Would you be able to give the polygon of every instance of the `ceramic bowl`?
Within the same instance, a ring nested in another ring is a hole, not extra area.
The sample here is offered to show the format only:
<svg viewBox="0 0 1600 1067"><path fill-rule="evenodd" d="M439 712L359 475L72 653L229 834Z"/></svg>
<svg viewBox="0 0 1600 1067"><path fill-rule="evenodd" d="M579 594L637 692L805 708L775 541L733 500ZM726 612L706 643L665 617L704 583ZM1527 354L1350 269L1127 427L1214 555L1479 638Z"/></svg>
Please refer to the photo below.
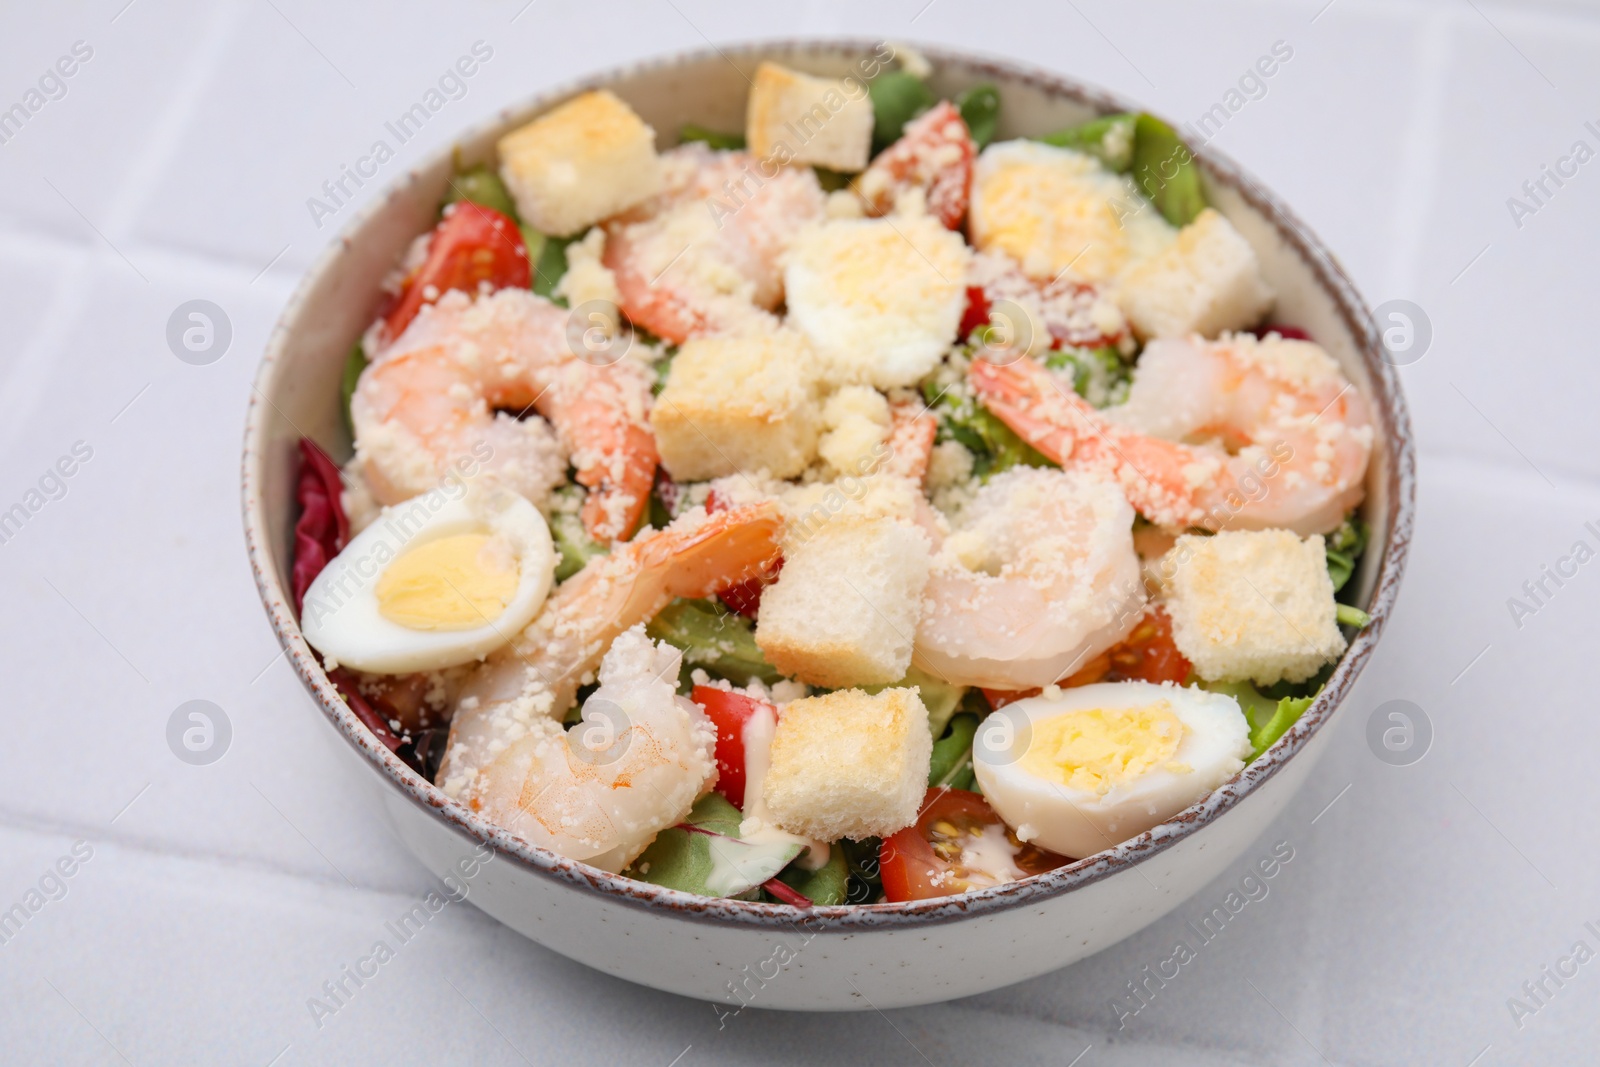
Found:
<svg viewBox="0 0 1600 1067"><path fill-rule="evenodd" d="M270 337L252 395L243 458L243 506L250 562L270 621L314 703L399 837L425 866L506 926L562 954L629 981L729 1006L808 1010L887 1008L957 998L1028 979L1097 952L1158 919L1222 872L1266 829L1304 782L1326 746L1327 727L1373 650L1394 603L1412 525L1414 461L1406 406L1368 310L1335 259L1287 208L1224 157L1205 147L1197 151L1209 199L1250 241L1279 297L1275 318L1308 329L1340 363L1374 410L1377 433L1364 512L1374 536L1354 582L1374 622L1355 637L1319 699L1281 742L1204 800L1145 834L1050 873L968 895L921 902L813 909L699 898L613 875L532 846L479 818L410 770L370 734L340 699L301 634L289 596L297 437L307 433L339 460L351 454L340 411L339 382L347 351L376 313L380 282L416 236L432 226L453 162L446 148L401 176L350 221L302 282ZM874 41L760 43L678 55L612 71L537 97L463 134L456 146L467 163L490 159L496 138L582 89L609 87L653 126L664 149L684 122L740 131L750 73L766 58L819 74L844 76L875 51ZM1063 77L999 60L929 49L935 93L947 97L981 81L997 84L1003 100L999 138L1041 134L1104 113L1138 108Z"/></svg>

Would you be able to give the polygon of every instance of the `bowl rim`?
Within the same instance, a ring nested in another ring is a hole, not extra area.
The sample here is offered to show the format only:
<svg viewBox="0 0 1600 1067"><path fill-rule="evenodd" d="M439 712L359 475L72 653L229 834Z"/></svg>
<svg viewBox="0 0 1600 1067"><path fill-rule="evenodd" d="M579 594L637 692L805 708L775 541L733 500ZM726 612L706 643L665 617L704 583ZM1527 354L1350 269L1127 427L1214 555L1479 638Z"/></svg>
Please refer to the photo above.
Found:
<svg viewBox="0 0 1600 1067"><path fill-rule="evenodd" d="M624 878L528 843L480 817L417 774L372 735L338 695L306 641L278 576L261 487L265 437L275 384L307 301L334 271L359 231L402 189L451 155L453 146L485 137L582 91L613 85L624 78L718 59L855 55L872 51L880 42L868 38L828 37L760 40L682 50L622 65L555 86L502 109L468 127L386 184L385 191L355 213L310 266L275 323L253 383L245 429L241 484L245 538L252 572L275 635L301 681L332 725L409 802L472 842L487 843L519 866L577 891L594 890L608 901L679 919L772 929L844 930L923 927L1042 902L1100 881L1171 848L1234 808L1302 751L1343 702L1376 646L1396 602L1414 522L1415 456L1410 423L1396 368L1384 360L1378 330L1358 289L1312 231L1277 198L1226 156L1208 147L1192 149L1208 180L1232 188L1303 261L1349 332L1371 383L1374 411L1380 426L1387 424L1389 525L1367 610L1373 621L1356 634L1312 707L1267 752L1193 806L1137 837L1047 873L954 897L900 903L852 904L811 908L704 897ZM1052 98L1073 100L1102 112L1146 110L1120 96L1029 64L978 52L912 44L935 64L954 64L978 76L1025 84Z"/></svg>

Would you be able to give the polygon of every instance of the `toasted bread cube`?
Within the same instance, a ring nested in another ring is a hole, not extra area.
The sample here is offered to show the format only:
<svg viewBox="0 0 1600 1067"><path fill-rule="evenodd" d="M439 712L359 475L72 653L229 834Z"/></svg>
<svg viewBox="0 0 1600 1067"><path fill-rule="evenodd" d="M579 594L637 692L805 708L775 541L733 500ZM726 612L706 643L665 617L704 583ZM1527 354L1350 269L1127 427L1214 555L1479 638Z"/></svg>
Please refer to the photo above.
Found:
<svg viewBox="0 0 1600 1067"><path fill-rule="evenodd" d="M926 791L932 744L926 709L916 688L888 688L873 696L854 688L793 701L784 706L770 747L770 762L763 786L763 799L778 826L788 832L828 841L885 837L913 823Z"/></svg>
<svg viewBox="0 0 1600 1067"><path fill-rule="evenodd" d="M782 329L752 329L687 340L674 357L666 386L656 400L650 416L663 466L678 481L699 481L745 471L765 470L777 479L798 476L816 455L819 422L814 385L814 357L802 336Z"/></svg>
<svg viewBox="0 0 1600 1067"><path fill-rule="evenodd" d="M771 159L780 164L800 163L845 172L862 171L869 161L874 112L864 83L808 76L771 62L763 62L758 69L747 101L747 142L749 150L762 160Z"/></svg>
<svg viewBox="0 0 1600 1067"><path fill-rule="evenodd" d="M627 104L607 90L585 92L499 140L500 174L514 199L522 221L546 235L571 236L656 194L662 186L662 171L654 146L654 133Z"/></svg>
<svg viewBox="0 0 1600 1067"><path fill-rule="evenodd" d="M888 456L891 419L890 405L883 394L868 386L850 385L833 392L822 405L821 416L824 432L819 439L818 454L832 471L842 475L865 475L879 467Z"/></svg>
<svg viewBox="0 0 1600 1067"><path fill-rule="evenodd" d="M903 677L909 665L932 555L925 535L911 524L890 518L871 518L842 511L785 539L785 562L777 581L763 592L754 638L770 663L782 673L810 684L832 688L891 683Z"/></svg>
<svg viewBox="0 0 1600 1067"><path fill-rule="evenodd" d="M962 238L928 216L864 220L837 220L805 228L792 245L784 274L789 320L809 337L830 379L840 382L865 382L882 389L913 385L933 369L956 338L965 303L968 251Z"/></svg>
<svg viewBox="0 0 1600 1067"><path fill-rule="evenodd" d="M1316 534L1304 540L1286 530L1220 532L1212 536L1180 535L1160 565L1166 580L1167 609L1172 619L1175 644L1205 681L1251 681L1264 685L1305 680L1342 653L1347 645L1337 623L1333 586L1327 570L1323 537Z"/></svg>
<svg viewBox="0 0 1600 1067"><path fill-rule="evenodd" d="M1177 240L1163 251L1133 266L1121 280L1117 294L1129 321L1141 337L1181 337L1196 333L1211 338L1226 330L1243 329L1260 320L1271 306L1275 296L1261 275L1256 253L1242 235L1215 209L1208 208L1178 233Z"/></svg>

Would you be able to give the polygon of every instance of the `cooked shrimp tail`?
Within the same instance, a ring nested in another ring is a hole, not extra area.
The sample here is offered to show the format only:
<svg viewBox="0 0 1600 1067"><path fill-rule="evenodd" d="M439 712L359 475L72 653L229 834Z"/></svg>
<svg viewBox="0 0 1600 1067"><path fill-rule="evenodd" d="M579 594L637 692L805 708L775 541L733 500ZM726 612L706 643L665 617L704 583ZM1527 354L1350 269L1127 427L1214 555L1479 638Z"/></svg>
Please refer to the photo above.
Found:
<svg viewBox="0 0 1600 1067"><path fill-rule="evenodd" d="M1286 528L1302 534L1331 532L1361 502L1373 434L1365 403L1328 355L1311 342L1239 335L1209 342L1198 339L1153 342L1141 358L1126 404L1097 411L1039 364L1024 356L1004 365L976 359L968 370L972 388L988 409L1048 458L1066 468L1092 471L1117 482L1138 511L1160 526L1247 529Z"/></svg>

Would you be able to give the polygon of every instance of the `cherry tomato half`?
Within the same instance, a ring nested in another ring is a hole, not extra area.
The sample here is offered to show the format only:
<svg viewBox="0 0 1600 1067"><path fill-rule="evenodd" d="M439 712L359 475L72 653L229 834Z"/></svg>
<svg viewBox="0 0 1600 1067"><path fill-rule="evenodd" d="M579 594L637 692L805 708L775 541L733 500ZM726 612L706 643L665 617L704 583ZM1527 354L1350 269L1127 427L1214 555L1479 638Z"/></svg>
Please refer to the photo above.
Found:
<svg viewBox="0 0 1600 1067"><path fill-rule="evenodd" d="M435 301L448 290L460 290L475 295L483 282L495 289L530 286L531 272L525 242L515 221L500 212L469 201L461 201L451 206L431 235L425 262L406 279L396 304L385 318L384 337L386 343L399 336L424 305Z"/></svg>
<svg viewBox="0 0 1600 1067"><path fill-rule="evenodd" d="M776 709L771 705L751 697L712 686L694 686L690 698L703 708L717 730L715 753L719 773L715 790L736 807L743 809L746 768L743 730L750 717L762 708L769 708L776 716Z"/></svg>
<svg viewBox="0 0 1600 1067"><path fill-rule="evenodd" d="M883 840L880 850L880 872L884 894L889 901L900 902L958 894L1045 872L1067 864L1072 860L1019 841L980 794L941 786L927 791L917 823ZM993 852L966 847L982 838L1002 837L1010 848L1014 870L993 870L982 864Z"/></svg>
<svg viewBox="0 0 1600 1067"><path fill-rule="evenodd" d="M1058 684L1064 689L1100 682L1144 681L1155 683L1170 682L1181 685L1188 679L1193 666L1177 648L1172 633L1171 619L1162 607L1152 607L1141 619L1124 641L1096 657L1075 673ZM982 689L991 707L997 710L1007 704L1039 694L1040 690L1011 691Z"/></svg>
<svg viewBox="0 0 1600 1067"><path fill-rule="evenodd" d="M1141 681L1156 683L1169 682L1182 685L1189 676L1192 666L1177 648L1172 633L1171 619L1162 607L1152 607L1124 641L1102 654L1068 679L1060 683L1064 689L1098 682Z"/></svg>

